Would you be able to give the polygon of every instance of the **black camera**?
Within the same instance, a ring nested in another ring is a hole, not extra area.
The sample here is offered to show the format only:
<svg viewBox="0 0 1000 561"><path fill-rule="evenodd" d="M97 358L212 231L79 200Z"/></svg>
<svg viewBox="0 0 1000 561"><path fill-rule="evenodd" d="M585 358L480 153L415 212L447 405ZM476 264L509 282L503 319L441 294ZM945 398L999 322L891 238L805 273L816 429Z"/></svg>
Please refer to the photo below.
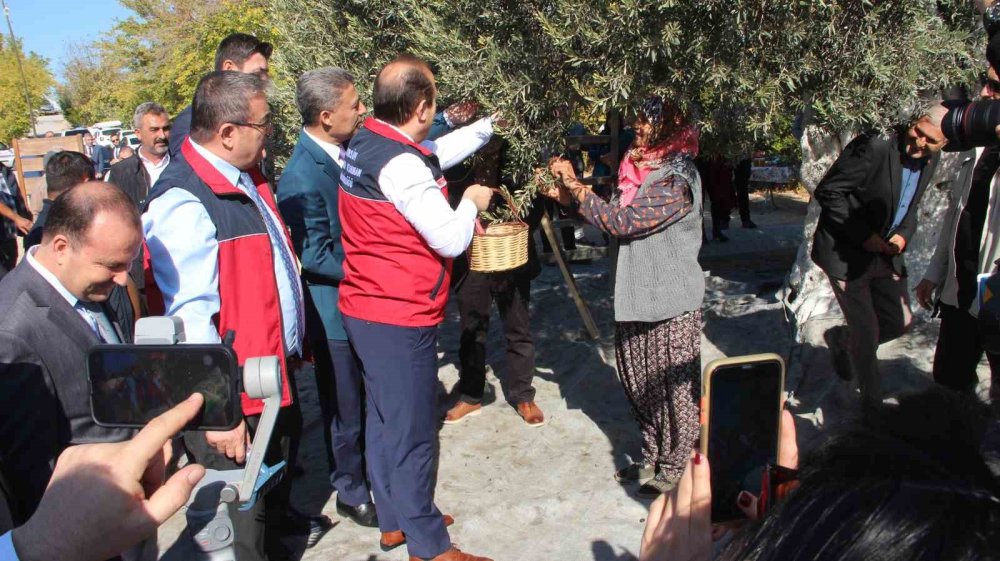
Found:
<svg viewBox="0 0 1000 561"><path fill-rule="evenodd" d="M945 150L953 152L964 151L975 147L990 146L1000 144L996 132L996 128L1000 123L1000 100L980 100L971 102L961 101L951 101L945 102L945 106L949 109L942 121L942 132L948 140Z"/></svg>

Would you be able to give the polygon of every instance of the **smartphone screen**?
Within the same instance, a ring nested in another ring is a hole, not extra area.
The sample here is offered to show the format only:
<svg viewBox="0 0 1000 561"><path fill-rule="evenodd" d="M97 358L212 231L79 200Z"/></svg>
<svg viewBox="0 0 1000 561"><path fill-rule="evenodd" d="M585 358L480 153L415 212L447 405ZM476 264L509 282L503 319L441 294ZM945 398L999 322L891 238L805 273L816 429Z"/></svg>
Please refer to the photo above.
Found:
<svg viewBox="0 0 1000 561"><path fill-rule="evenodd" d="M721 365L708 373L708 416L707 453L711 470L712 500L712 521L717 522L736 520L745 517L737 505L737 496L743 489L759 496L763 470L769 464L774 464L777 458L783 377L783 363L779 359Z"/></svg>
<svg viewBox="0 0 1000 561"><path fill-rule="evenodd" d="M237 381L239 374L234 354L229 348L213 345L99 345L90 351L88 358L88 375L90 380L92 413L96 423L103 426L128 427L141 427L196 392L205 396L205 404L201 414L186 429L191 430L229 430L238 424L241 413Z"/></svg>

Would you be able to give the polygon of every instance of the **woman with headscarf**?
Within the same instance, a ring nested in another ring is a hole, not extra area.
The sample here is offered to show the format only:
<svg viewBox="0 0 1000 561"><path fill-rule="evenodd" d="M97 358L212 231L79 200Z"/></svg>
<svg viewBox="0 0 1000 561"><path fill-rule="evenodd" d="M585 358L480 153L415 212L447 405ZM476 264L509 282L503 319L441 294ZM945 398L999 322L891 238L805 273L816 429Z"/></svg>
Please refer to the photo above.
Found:
<svg viewBox="0 0 1000 561"><path fill-rule="evenodd" d="M675 105L653 95L644 101L634 122L635 139L620 167L618 191L608 204L578 180L570 162L554 158L548 166L560 186L545 193L562 204L576 208L587 221L618 240L614 293L616 359L621 383L642 432L643 460L621 469L614 476L620 481L640 481L640 495L653 496L670 490L682 476L699 431L701 308L705 288L704 275L696 259L702 242L702 204L701 181L692 159L698 154L698 130Z"/></svg>

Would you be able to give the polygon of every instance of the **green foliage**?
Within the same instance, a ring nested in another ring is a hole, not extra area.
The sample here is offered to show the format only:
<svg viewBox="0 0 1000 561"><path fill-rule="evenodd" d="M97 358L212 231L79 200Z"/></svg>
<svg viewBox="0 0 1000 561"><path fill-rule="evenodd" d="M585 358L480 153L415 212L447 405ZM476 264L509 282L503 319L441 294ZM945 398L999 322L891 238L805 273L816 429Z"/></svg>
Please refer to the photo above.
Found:
<svg viewBox="0 0 1000 561"><path fill-rule="evenodd" d="M60 93L72 109L69 115L71 121L84 124L115 118L129 123L135 107L144 101L155 101L165 106L172 115L189 105L199 78L213 68L215 49L223 37L237 31L253 34L265 40L275 40L275 30L267 24L266 0L118 0L137 14L117 24L106 40L78 48L66 64L64 85Z"/></svg>
<svg viewBox="0 0 1000 561"><path fill-rule="evenodd" d="M31 132L29 109L26 105L24 85L18 65L17 56L20 56L31 105L31 110L37 110L45 101L44 96L55 83L52 75L47 66L47 60L34 53L24 54L20 43L14 43L6 35L0 47L0 141L10 144L12 139L20 137Z"/></svg>
<svg viewBox="0 0 1000 561"><path fill-rule="evenodd" d="M280 67L291 76L325 64L343 67L356 74L362 94L369 95L375 71L399 52L407 51L434 62L440 94L444 100L476 99L489 110L500 109L512 125L502 133L511 141L513 171L524 179L545 154L561 150L560 136L573 119L595 124L609 108L627 109L652 91L700 109L698 113L709 151L732 154L755 146L794 150L789 124L796 113L808 107L817 122L836 130L889 126L913 107L919 94L952 85L971 83L980 67L983 35L971 4L960 0L824 0L802 1L748 0L601 0L584 4L570 0L370 0L270 0L274 24L284 39L275 53ZM278 91L278 107L290 135L298 126L290 83Z"/></svg>

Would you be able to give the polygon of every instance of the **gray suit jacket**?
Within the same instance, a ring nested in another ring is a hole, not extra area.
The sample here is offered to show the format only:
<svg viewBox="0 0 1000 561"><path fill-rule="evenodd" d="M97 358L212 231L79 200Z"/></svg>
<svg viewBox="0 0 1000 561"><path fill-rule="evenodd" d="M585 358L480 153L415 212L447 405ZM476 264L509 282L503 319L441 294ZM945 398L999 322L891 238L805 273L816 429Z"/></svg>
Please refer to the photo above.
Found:
<svg viewBox="0 0 1000 561"><path fill-rule="evenodd" d="M15 525L23 524L36 508L50 478L57 456L70 445L101 442L117 442L129 439L135 431L128 429L112 429L97 426L91 415L85 353L100 341L83 317L24 259L20 264L0 282L0 469L2 478L14 496L7 498ZM109 320L122 332L112 311L105 305Z"/></svg>

